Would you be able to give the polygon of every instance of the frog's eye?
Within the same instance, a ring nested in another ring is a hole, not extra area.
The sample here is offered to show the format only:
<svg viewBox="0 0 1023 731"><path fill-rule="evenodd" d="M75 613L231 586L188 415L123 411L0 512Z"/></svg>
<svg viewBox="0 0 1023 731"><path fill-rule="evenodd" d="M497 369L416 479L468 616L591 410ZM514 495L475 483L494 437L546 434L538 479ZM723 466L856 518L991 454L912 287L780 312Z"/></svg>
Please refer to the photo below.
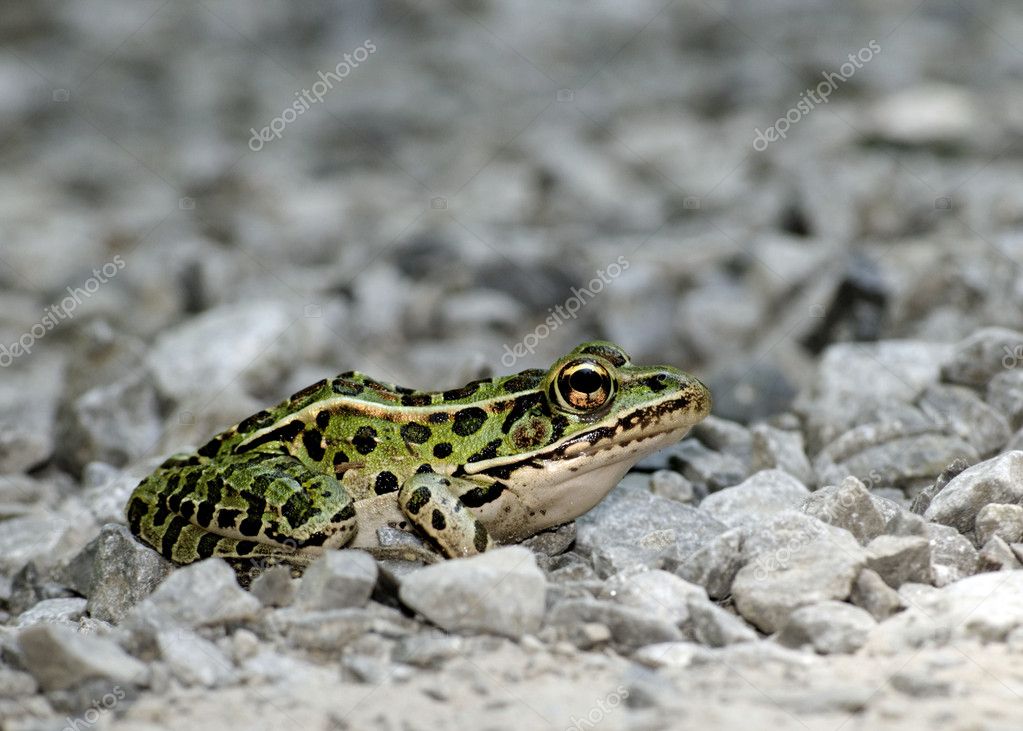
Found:
<svg viewBox="0 0 1023 731"><path fill-rule="evenodd" d="M617 385L612 374L603 364L590 360L575 360L567 363L559 370L549 390L549 394L554 402L567 410L582 413L597 410L606 405L613 399Z"/></svg>

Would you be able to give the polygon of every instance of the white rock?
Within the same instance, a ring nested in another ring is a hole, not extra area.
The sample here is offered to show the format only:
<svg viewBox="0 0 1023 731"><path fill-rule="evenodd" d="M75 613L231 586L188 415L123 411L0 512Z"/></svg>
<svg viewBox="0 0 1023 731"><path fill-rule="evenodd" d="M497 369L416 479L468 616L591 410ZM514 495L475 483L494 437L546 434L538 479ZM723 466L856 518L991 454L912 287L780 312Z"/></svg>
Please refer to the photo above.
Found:
<svg viewBox="0 0 1023 731"><path fill-rule="evenodd" d="M176 678L186 686L194 686L213 687L224 682L233 674L234 667L230 659L213 643L188 630L171 630L158 633L156 640L162 658Z"/></svg>
<svg viewBox="0 0 1023 731"><path fill-rule="evenodd" d="M734 527L744 524L761 522L765 517L790 508L798 508L810 494L809 490L793 476L779 469L767 469L754 474L738 485L710 494L698 506L729 527Z"/></svg>
<svg viewBox="0 0 1023 731"><path fill-rule="evenodd" d="M1020 504L1023 500L1023 450L1004 453L968 468L952 479L931 501L923 516L928 520L953 527L962 534L973 530L978 513L986 505L993 503Z"/></svg>
<svg viewBox="0 0 1023 731"><path fill-rule="evenodd" d="M250 619L256 616L261 607L259 600L241 588L237 583L235 573L223 559L211 558L194 563L176 570L148 597L132 609L127 618L131 623L161 627L176 623L186 627L195 627L221 624L232 621Z"/></svg>
<svg viewBox="0 0 1023 731"><path fill-rule="evenodd" d="M295 605L311 610L356 607L364 606L369 599L377 580L378 570L375 560L366 552L357 550L327 551L307 568L303 576L295 597Z"/></svg>
<svg viewBox="0 0 1023 731"><path fill-rule="evenodd" d="M873 618L867 611L847 603L835 601L827 601L797 609L790 616L776 639L783 645L796 648L809 645L819 654L853 653L864 645L876 624Z"/></svg>
<svg viewBox="0 0 1023 731"><path fill-rule="evenodd" d="M111 640L81 634L67 627L50 624L36 624L20 631L17 640L25 666L45 691L72 688L87 680L98 679L111 682L138 685L144 683L147 677L147 668L143 663L127 654Z"/></svg>
<svg viewBox="0 0 1023 731"><path fill-rule="evenodd" d="M666 571L658 570L649 571L633 571L617 574L606 581L602 592L602 596L657 616L675 624L681 624L689 618L688 603L691 598L700 598L706 600L707 594L703 588Z"/></svg>

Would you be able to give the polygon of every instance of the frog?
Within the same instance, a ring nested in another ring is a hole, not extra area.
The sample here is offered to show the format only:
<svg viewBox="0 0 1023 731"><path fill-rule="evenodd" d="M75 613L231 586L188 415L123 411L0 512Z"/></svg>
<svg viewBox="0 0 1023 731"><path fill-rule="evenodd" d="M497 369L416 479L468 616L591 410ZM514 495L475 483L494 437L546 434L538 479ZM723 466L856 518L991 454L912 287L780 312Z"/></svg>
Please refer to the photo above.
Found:
<svg viewBox="0 0 1023 731"><path fill-rule="evenodd" d="M422 391L380 381L355 370L307 386L272 408L261 410L215 436L194 451L173 454L135 487L124 508L129 528L139 540L179 566L212 557L308 564L327 550L345 548L381 549L381 529L393 529L416 537L437 560L472 556L575 520L595 507L640 459L678 441L712 411L711 391L697 378L672 366L635 366L625 349L608 341L584 342L546 369L534 368L505 376L473 380L462 387L439 391Z"/></svg>

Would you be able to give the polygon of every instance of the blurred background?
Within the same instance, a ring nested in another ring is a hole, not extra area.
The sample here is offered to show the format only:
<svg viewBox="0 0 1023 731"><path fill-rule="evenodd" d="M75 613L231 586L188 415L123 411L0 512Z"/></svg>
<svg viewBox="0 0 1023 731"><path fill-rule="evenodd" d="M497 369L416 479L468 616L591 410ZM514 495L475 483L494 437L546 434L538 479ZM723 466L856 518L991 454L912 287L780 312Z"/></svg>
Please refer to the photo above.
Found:
<svg viewBox="0 0 1023 731"><path fill-rule="evenodd" d="M94 459L116 465L182 447L321 377L352 368L416 388L448 388L480 375L544 366L585 338L615 339L642 362L670 362L700 375L714 388L718 415L745 422L787 410L828 343L900 337L952 343L983 325L1018 325L1023 315L1023 178L1023 8L1010 0L785 0L570 2L263 2L5 2L0 44L0 472L17 472L54 459L73 475Z"/></svg>

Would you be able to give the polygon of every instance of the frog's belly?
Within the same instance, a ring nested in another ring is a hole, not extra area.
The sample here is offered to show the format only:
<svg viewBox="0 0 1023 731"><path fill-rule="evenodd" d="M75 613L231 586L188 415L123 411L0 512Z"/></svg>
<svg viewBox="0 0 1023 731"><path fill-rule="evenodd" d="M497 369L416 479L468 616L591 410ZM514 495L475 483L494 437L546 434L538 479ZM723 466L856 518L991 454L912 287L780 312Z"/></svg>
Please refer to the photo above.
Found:
<svg viewBox="0 0 1023 731"><path fill-rule="evenodd" d="M396 492L357 501L355 505L357 525L357 531L355 537L347 547L355 548L378 547L379 543L377 535L377 529L388 525L397 527L404 523L407 527L407 519L397 506Z"/></svg>

